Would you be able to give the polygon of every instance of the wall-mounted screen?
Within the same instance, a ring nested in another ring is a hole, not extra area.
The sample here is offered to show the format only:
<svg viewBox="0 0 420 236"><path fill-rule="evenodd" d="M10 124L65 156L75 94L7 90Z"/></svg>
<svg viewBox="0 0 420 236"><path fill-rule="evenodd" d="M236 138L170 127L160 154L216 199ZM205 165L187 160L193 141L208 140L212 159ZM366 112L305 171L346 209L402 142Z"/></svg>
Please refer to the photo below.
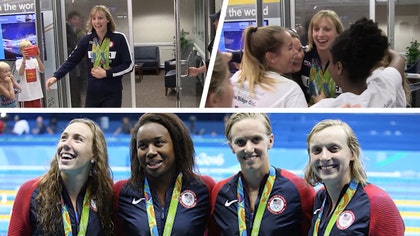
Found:
<svg viewBox="0 0 420 236"><path fill-rule="evenodd" d="M0 47L0 60L14 60L17 58L22 57L22 55L19 51L19 47L18 46L21 40L26 39L30 41L35 45L37 40L36 34L35 13L21 13L23 14L4 15L0 15L0 37L3 42Z"/></svg>
<svg viewBox="0 0 420 236"><path fill-rule="evenodd" d="M242 35L244 30L249 26L256 25L256 21L254 20L250 20L246 21L225 21L223 25L221 36L221 41L219 47L220 51L237 51L242 49L243 47ZM268 20L264 20L263 23L264 26L268 25Z"/></svg>

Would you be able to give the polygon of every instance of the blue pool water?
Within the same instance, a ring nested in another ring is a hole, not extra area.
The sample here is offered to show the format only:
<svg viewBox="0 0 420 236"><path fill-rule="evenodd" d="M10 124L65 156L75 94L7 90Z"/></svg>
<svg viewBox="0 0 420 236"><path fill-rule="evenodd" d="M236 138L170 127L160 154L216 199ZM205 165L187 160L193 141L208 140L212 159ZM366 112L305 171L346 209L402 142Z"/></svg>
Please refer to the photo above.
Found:
<svg viewBox="0 0 420 236"><path fill-rule="evenodd" d="M395 201L406 225L406 235L420 235L420 167L419 163L420 153L419 141L420 133L420 115L406 114L334 114L334 117L346 120L354 129L363 149L363 160L368 173L369 181L384 189ZM6 135L0 135L0 235L6 235L12 206L16 191L23 182L41 175L46 172L49 167L49 163L55 152L55 146L59 135L34 136L30 135L22 137ZM315 122L320 119L327 118L329 114L271 114L275 139L275 147L269 151L271 165L289 170L301 176L308 159L306 148L306 136ZM227 145L223 136L206 134L193 136L196 152L196 160L198 171L202 174L211 176L217 181L228 177L239 170L236 158L232 153ZM115 137L110 133L106 133L110 163L112 169L114 181L128 178L130 174L129 165L129 153L128 148L130 137L122 135ZM209 122L197 123L197 127L210 127ZM223 127L223 123L213 124L214 127Z"/></svg>

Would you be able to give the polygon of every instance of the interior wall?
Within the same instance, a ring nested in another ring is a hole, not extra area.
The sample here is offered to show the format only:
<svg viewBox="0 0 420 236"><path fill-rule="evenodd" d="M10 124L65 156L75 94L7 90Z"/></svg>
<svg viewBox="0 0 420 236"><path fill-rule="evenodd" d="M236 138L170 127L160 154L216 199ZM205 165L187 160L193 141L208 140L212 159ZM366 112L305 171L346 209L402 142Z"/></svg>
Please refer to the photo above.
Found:
<svg viewBox="0 0 420 236"><path fill-rule="evenodd" d="M173 1L169 2L165 0L156 0L149 2L137 1L133 1L133 23L134 45L154 45L159 46L161 58L161 66L163 66L165 60L169 60L174 58L174 40L175 32L174 5ZM197 45L203 45L203 39L194 36L197 30L195 26L195 1L185 0L179 0L180 10L179 14L181 19L180 28L189 33L186 37ZM202 47L200 51L206 51L206 47ZM221 5L221 0L215 0L220 2L219 5Z"/></svg>
<svg viewBox="0 0 420 236"><path fill-rule="evenodd" d="M163 65L165 60L171 60L174 56L174 39L175 33L174 10L174 5L173 1L159 0L152 1L132 1L133 13L133 25L134 45L155 45L160 47L161 65Z"/></svg>

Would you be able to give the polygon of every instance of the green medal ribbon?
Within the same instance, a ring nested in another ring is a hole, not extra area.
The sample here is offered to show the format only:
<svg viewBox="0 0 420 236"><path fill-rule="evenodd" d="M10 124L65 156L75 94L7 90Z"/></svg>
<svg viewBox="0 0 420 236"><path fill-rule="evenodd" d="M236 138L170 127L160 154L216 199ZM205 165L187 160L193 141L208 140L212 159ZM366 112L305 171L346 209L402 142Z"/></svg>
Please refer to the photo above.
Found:
<svg viewBox="0 0 420 236"><path fill-rule="evenodd" d="M86 191L83 202L81 219L79 223L79 231L77 235L80 236L85 236L87 228L89 215L89 198L90 192L91 191L87 190ZM72 236L71 220L68 212L67 207L64 203L63 198L61 203L62 207L62 215L65 234L67 236ZM76 213L76 218L77 216L77 211Z"/></svg>
<svg viewBox="0 0 420 236"><path fill-rule="evenodd" d="M170 236L172 231L175 217L177 208L179 201L180 193L182 185L182 173L179 173L177 178L175 184L172 195L169 208L167 217L164 228L163 236ZM148 183L147 178L145 178L144 183L144 195L146 199L146 209L151 236L159 236L153 204L152 193L151 195L150 187Z"/></svg>
<svg viewBox="0 0 420 236"><path fill-rule="evenodd" d="M357 182L353 179L352 179L345 193L334 211L332 216L329 221L327 227L325 231L324 236L329 236L331 232L333 226L337 220L338 217L342 212L355 194L357 187ZM322 216L324 209L326 200L328 196L326 196L321 207L320 212L315 223L313 234L313 236L317 236L318 235L319 227Z"/></svg>
<svg viewBox="0 0 420 236"><path fill-rule="evenodd" d="M336 85L329 72L328 67L324 72L321 67L318 63L313 61L312 65L310 69L309 81L311 97L313 95L318 96L322 90L326 96L329 97L336 97L335 93L336 91Z"/></svg>
<svg viewBox="0 0 420 236"><path fill-rule="evenodd" d="M93 66L94 68L99 67L101 67L106 70L110 69L109 62L109 53L110 39L105 37L101 45L99 43L96 37L93 42L92 49L93 54L92 56L93 62Z"/></svg>
<svg viewBox="0 0 420 236"><path fill-rule="evenodd" d="M257 211L255 216L251 233L252 236L258 236L261 224L262 217L266 207L271 191L273 187L276 176L274 167L270 167L270 174L267 180L262 193L258 206ZM238 204L237 210L238 214L239 234L241 236L246 236L247 234L245 219L244 195L243 190L243 185L241 177L239 176L237 188Z"/></svg>

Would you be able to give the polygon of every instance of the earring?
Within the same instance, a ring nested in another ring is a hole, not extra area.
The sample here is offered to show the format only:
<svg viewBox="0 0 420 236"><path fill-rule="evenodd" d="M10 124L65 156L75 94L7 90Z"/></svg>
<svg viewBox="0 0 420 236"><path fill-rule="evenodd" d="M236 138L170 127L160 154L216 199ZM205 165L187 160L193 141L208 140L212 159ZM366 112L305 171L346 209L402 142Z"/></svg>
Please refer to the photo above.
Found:
<svg viewBox="0 0 420 236"><path fill-rule="evenodd" d="M95 161L96 160L92 159L90 161L93 165Z"/></svg>

